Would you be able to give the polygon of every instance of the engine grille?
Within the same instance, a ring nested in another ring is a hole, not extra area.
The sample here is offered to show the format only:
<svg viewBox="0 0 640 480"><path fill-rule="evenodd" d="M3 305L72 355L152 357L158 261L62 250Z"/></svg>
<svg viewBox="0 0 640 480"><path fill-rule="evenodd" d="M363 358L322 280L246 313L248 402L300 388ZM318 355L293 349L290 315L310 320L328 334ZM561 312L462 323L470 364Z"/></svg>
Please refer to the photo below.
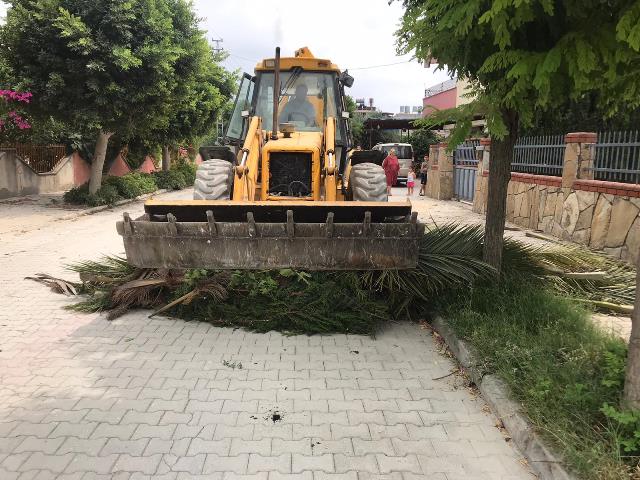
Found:
<svg viewBox="0 0 640 480"><path fill-rule="evenodd" d="M270 177L269 184L269 194L275 196L308 197L312 195L312 154L300 152L272 152L270 155L269 168Z"/></svg>

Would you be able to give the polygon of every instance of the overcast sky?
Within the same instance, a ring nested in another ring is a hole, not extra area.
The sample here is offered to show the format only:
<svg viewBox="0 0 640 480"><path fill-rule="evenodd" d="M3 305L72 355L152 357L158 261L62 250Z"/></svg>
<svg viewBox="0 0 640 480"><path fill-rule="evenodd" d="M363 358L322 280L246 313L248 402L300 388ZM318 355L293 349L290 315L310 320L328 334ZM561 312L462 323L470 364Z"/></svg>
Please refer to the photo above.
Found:
<svg viewBox="0 0 640 480"><path fill-rule="evenodd" d="M196 0L195 5L210 38L223 38L222 46L230 55L226 63L229 68L252 72L259 59L273 56L275 47L280 45L283 56L291 56L298 47L307 46L317 57L330 59L343 70L347 68L355 78L354 86L348 93L355 98L374 98L376 106L386 111L398 113L400 105L421 105L424 89L448 78L447 72L425 68L408 55L396 56L394 31L398 28L403 9L397 0L390 5L386 0ZM0 2L0 13L4 17L6 6ZM403 62L392 66L367 68Z"/></svg>

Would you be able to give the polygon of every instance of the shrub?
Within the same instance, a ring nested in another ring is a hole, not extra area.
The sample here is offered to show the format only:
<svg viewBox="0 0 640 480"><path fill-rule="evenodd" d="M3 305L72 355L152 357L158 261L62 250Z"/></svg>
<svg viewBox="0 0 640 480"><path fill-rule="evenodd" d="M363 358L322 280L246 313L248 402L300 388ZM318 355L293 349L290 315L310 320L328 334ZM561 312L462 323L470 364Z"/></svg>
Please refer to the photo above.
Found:
<svg viewBox="0 0 640 480"><path fill-rule="evenodd" d="M109 185L115 187L117 190L119 195L124 198L134 198L147 193L150 193L157 190L157 186L152 175L140 173L130 173L121 177L108 177L103 183L103 185Z"/></svg>
<svg viewBox="0 0 640 480"><path fill-rule="evenodd" d="M192 186L195 182L197 166L194 162L183 160L178 160L174 165L176 171L180 172L183 176L187 186Z"/></svg>
<svg viewBox="0 0 640 480"><path fill-rule="evenodd" d="M107 184L103 184L101 188L93 195L89 194L87 198L87 204L91 207L99 206L104 205L114 205L117 201L122 200L122 196L120 196L118 190L115 186Z"/></svg>
<svg viewBox="0 0 640 480"><path fill-rule="evenodd" d="M154 172L153 176L157 186L161 189L169 189L178 190L187 187L187 182L182 172L178 170L171 170L167 171L162 171Z"/></svg>
<svg viewBox="0 0 640 480"><path fill-rule="evenodd" d="M83 185L75 187L66 192L63 197L65 203L77 205L86 205L88 202L89 193L89 189L88 184L83 184Z"/></svg>

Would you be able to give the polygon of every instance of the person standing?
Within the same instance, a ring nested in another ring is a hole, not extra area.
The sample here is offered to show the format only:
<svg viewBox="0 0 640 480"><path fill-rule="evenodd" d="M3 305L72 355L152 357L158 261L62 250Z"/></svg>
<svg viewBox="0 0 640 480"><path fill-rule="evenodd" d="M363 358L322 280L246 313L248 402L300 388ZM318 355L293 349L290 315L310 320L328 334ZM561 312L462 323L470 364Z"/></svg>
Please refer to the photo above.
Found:
<svg viewBox="0 0 640 480"><path fill-rule="evenodd" d="M412 165L409 169L407 176L407 194L409 197L413 196L416 176Z"/></svg>
<svg viewBox="0 0 640 480"><path fill-rule="evenodd" d="M395 149L391 149L388 155L384 160L382 164L385 173L387 185L387 193L390 197L391 193L391 188L397 183L397 179L400 168L398 160L396 154Z"/></svg>
<svg viewBox="0 0 640 480"><path fill-rule="evenodd" d="M423 161L420 168L420 172L421 186L419 194L420 196L424 196L426 193L426 188L428 169L428 162L429 158L427 153L426 155L425 153Z"/></svg>

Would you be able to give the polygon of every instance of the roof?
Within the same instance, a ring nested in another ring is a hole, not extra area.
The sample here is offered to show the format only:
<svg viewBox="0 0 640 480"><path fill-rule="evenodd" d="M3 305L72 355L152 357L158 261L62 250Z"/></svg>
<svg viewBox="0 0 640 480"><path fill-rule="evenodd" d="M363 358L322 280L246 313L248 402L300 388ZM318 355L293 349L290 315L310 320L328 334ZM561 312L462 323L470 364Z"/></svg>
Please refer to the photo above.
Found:
<svg viewBox="0 0 640 480"><path fill-rule="evenodd" d="M280 57L280 70L285 71L290 70L296 67L300 67L304 70L315 71L332 71L340 73L338 66L334 64L329 60L316 58L306 46L296 50L294 57ZM273 71L275 68L275 58L267 58L258 63L255 68L256 73L259 71Z"/></svg>
<svg viewBox="0 0 640 480"><path fill-rule="evenodd" d="M409 119L405 118L383 118L379 119L369 118L364 121L364 127L367 129L398 130L405 129L418 129L413 124L414 121L419 119L421 117L414 117Z"/></svg>
<svg viewBox="0 0 640 480"><path fill-rule="evenodd" d="M457 87L457 79L453 78L455 79L450 79L425 89L425 94L424 98L428 98L436 95L445 91L451 90Z"/></svg>

